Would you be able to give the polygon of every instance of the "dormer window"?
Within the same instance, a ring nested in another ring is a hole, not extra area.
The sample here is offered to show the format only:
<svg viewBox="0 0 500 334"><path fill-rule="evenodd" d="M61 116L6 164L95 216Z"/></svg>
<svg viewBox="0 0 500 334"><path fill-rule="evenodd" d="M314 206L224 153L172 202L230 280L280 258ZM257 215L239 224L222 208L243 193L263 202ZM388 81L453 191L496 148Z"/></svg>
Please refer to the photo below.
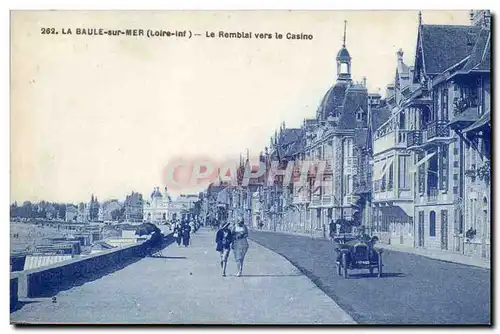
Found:
<svg viewBox="0 0 500 334"><path fill-rule="evenodd" d="M359 108L356 113L356 120L358 121L362 121L363 119L363 110L360 108Z"/></svg>

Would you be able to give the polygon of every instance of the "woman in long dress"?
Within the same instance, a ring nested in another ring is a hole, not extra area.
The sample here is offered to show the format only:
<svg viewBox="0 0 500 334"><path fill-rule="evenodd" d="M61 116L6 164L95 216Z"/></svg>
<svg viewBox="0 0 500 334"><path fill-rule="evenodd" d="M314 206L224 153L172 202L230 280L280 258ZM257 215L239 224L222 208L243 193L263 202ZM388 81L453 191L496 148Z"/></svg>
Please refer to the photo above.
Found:
<svg viewBox="0 0 500 334"><path fill-rule="evenodd" d="M237 265L238 271L237 276L241 276L243 268L244 259L248 249L249 245L247 240L248 234L248 230L245 225L243 220L240 220L237 225L233 229L233 248L235 259Z"/></svg>
<svg viewBox="0 0 500 334"><path fill-rule="evenodd" d="M222 270L222 276L226 277L226 272L227 262L229 255L232 242L232 232L229 228L230 223L226 223L216 232L216 249L220 254L220 263Z"/></svg>
<svg viewBox="0 0 500 334"><path fill-rule="evenodd" d="M179 247L180 247L182 239L182 229L180 224L176 223L175 222L174 233L174 237L178 246Z"/></svg>
<svg viewBox="0 0 500 334"><path fill-rule="evenodd" d="M188 247L190 243L190 237L191 229L190 225L186 223L183 227L182 230L182 238L184 247Z"/></svg>

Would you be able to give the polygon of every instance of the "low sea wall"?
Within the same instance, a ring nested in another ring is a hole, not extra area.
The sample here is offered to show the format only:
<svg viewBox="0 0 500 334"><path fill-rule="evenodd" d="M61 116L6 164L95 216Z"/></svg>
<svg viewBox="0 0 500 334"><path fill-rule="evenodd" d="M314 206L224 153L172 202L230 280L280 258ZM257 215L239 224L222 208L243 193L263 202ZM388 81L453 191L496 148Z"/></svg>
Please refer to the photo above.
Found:
<svg viewBox="0 0 500 334"><path fill-rule="evenodd" d="M43 267L11 273L11 303L13 299L13 293L16 297L30 298L51 296L62 290L96 279L138 260L150 253L152 246L152 240L148 240L143 242L110 250L100 253L92 254L82 258L71 259ZM169 235L165 237L168 245L172 237ZM13 288L13 280L17 281L17 288Z"/></svg>

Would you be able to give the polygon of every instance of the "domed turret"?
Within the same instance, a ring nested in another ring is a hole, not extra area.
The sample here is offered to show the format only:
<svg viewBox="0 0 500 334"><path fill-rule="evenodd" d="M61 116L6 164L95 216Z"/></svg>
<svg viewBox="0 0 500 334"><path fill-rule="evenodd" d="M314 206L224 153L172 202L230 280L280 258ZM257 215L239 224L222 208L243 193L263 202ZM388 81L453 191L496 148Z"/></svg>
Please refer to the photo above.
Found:
<svg viewBox="0 0 500 334"><path fill-rule="evenodd" d="M350 55L348 51L344 46L339 51L336 58L337 61L350 61L351 59Z"/></svg>
<svg viewBox="0 0 500 334"><path fill-rule="evenodd" d="M336 60L337 62L337 81L351 82L351 58L349 53L346 47L346 25L347 21L344 21L344 32L343 43L342 47L337 54Z"/></svg>
<svg viewBox="0 0 500 334"><path fill-rule="evenodd" d="M157 198L161 198L163 197L160 191L159 192L159 187L156 187L152 193L151 196L152 199Z"/></svg>

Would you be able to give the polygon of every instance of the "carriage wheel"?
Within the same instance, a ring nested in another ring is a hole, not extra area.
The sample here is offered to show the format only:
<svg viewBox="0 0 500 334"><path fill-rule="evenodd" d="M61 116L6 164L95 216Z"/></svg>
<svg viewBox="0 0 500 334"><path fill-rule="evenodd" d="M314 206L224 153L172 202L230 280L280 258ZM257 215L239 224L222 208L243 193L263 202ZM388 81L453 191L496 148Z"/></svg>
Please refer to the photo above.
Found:
<svg viewBox="0 0 500 334"><path fill-rule="evenodd" d="M342 256L342 262L343 272L343 276L344 278L348 278L347 260L347 257L345 253L343 253Z"/></svg>

